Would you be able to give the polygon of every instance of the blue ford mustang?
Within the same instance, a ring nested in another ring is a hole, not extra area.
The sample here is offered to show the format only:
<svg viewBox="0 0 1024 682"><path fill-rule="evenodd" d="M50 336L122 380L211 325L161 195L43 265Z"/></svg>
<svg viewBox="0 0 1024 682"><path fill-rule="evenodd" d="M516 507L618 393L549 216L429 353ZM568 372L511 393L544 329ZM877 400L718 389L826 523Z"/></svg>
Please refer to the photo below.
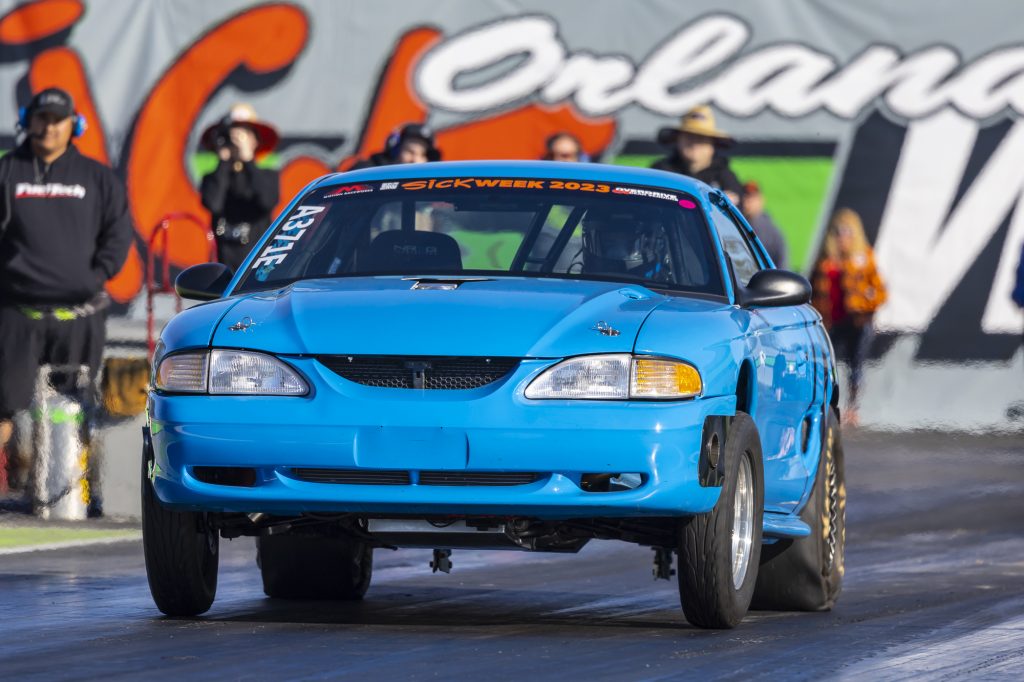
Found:
<svg viewBox="0 0 1024 682"><path fill-rule="evenodd" d="M175 283L180 296L207 301L178 315L164 329L157 349L143 450L144 547L151 593L163 613L192 616L208 610L215 596L219 537L256 536L264 590L270 597L360 599L369 586L374 548L434 548L433 570L450 570L450 550L469 547L574 553L593 538L622 540L654 547L654 575L669 578L676 555L681 602L686 620L699 627L733 627L750 609L817 610L830 608L839 594L843 569L845 490L832 353L804 277L774 268L751 228L721 192L684 176L619 167L538 162L462 162L387 167L326 176L308 185L274 223L236 274L215 263L184 270Z"/></svg>

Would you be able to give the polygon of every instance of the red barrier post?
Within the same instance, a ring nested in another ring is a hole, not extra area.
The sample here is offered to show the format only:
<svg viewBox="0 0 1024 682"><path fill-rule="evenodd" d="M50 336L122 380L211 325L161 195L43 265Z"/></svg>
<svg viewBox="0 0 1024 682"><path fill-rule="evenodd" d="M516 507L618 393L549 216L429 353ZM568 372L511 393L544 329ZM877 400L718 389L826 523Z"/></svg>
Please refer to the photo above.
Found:
<svg viewBox="0 0 1024 682"><path fill-rule="evenodd" d="M193 225L201 230L208 246L208 262L213 262L217 260L216 244L213 233L207 224L192 213L182 212L172 212L163 216L151 232L147 246L146 289L147 293L147 340L148 356L151 361L155 350L154 315L154 296L158 293L175 293L170 278L169 242L171 225L181 221ZM157 287L154 274L157 241L162 237L160 253L162 268L160 285ZM179 296L176 300L176 309L179 313L183 307Z"/></svg>

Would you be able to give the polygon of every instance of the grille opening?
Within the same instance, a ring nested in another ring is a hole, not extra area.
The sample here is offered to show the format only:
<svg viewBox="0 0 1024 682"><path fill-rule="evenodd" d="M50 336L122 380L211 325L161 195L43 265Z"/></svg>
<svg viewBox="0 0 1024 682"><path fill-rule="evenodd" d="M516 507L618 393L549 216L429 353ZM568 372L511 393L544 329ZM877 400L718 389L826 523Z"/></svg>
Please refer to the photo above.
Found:
<svg viewBox="0 0 1024 682"><path fill-rule="evenodd" d="M541 478L541 474L530 472L468 472L446 471L424 471L420 473L419 484L433 486L507 486L526 485L535 482Z"/></svg>
<svg viewBox="0 0 1024 682"><path fill-rule="evenodd" d="M502 379L514 370L519 362L519 358L495 357L418 356L364 356L330 355L317 358L323 365L343 378L363 385L388 388L442 390L462 390L482 387Z"/></svg>
<svg viewBox="0 0 1024 682"><path fill-rule="evenodd" d="M408 471L394 470L372 470L317 468L297 468L292 471L296 477L304 481L321 483L367 485L408 485L412 482Z"/></svg>
<svg viewBox="0 0 1024 682"><path fill-rule="evenodd" d="M411 485L413 480L412 472L403 470L344 469L322 468L294 468L291 473L297 478L304 481L319 483L356 485ZM423 471L419 473L418 484L424 486L513 486L530 484L542 479L545 475L534 472L477 472L455 471Z"/></svg>
<svg viewBox="0 0 1024 682"><path fill-rule="evenodd" d="M195 478L200 481L209 484L242 487L254 487L256 483L256 469L248 467L194 466L192 471Z"/></svg>

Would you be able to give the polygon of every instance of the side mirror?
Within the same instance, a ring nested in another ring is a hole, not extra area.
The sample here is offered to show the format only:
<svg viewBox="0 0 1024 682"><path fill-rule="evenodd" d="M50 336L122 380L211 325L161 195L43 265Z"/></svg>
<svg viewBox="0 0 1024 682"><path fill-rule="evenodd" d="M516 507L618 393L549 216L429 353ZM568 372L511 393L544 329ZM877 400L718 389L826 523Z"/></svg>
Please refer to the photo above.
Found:
<svg viewBox="0 0 1024 682"><path fill-rule="evenodd" d="M220 298L227 287L233 276L232 270L221 263L204 263L188 267L178 275L175 281L175 290L180 297L184 299L207 301Z"/></svg>
<svg viewBox="0 0 1024 682"><path fill-rule="evenodd" d="M810 302L812 291L811 285L807 279L796 273L785 270L772 269L760 271L753 275L746 287L739 290L738 295L738 302L745 307L775 307L801 305Z"/></svg>

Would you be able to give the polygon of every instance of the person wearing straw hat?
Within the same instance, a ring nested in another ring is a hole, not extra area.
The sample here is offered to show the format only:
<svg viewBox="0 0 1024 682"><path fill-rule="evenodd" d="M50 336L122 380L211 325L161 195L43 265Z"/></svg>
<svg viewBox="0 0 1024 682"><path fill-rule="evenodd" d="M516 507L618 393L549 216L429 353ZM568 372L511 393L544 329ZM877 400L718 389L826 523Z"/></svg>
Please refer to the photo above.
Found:
<svg viewBox="0 0 1024 682"><path fill-rule="evenodd" d="M203 205L210 211L219 261L236 271L255 244L270 225L273 210L279 199L279 178L276 170L257 167L255 159L272 151L279 139L276 130L268 124L259 120L252 106L243 102L233 106L227 116L205 130L201 137L201 147L218 153L218 165L213 172L203 177L200 190Z"/></svg>
<svg viewBox="0 0 1024 682"><path fill-rule="evenodd" d="M654 162L651 168L687 175L724 191L734 204L738 204L742 191L741 183L729 166L727 158L718 152L732 145L735 141L730 135L716 127L714 114L709 106L703 105L692 108L683 116L678 128L661 128L657 138L660 144L672 147L672 153Z"/></svg>

